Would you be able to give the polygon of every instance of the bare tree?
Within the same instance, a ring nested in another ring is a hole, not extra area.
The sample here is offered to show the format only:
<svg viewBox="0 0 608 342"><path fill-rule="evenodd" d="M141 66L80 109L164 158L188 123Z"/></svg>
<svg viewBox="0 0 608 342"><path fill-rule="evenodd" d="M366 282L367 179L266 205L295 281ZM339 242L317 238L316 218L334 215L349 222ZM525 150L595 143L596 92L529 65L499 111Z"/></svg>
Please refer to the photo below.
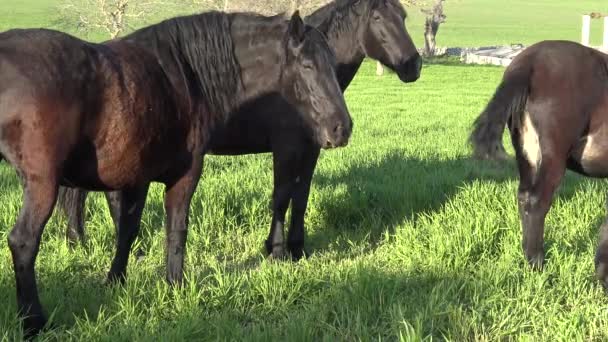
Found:
<svg viewBox="0 0 608 342"><path fill-rule="evenodd" d="M194 10L198 12L206 10L215 10L228 11L231 4L235 1L225 0L190 0Z"/></svg>
<svg viewBox="0 0 608 342"><path fill-rule="evenodd" d="M256 0L232 0L235 4L229 8L232 10L248 10L269 15L275 14L283 12L290 14L298 10L299 10L301 14L306 15L312 12L316 9L330 2L332 0L268 0L264 1Z"/></svg>
<svg viewBox="0 0 608 342"><path fill-rule="evenodd" d="M332 0L197 0L62 0L60 7L60 17L59 24L76 30L81 33L87 34L92 33L102 33L112 39L124 34L136 27L145 24L152 17L158 17L167 13L167 17L172 15L193 13L211 10L230 11L250 11L270 15L283 12L292 13L298 8L302 14L307 14Z"/></svg>
<svg viewBox="0 0 608 342"><path fill-rule="evenodd" d="M436 37L439 27L439 25L445 22L446 16L443 11L443 2L446 0L437 0L435 4L431 10L423 10L421 11L427 15L425 22L425 34L424 32L425 42L424 55L430 57L435 56L436 48Z"/></svg>
<svg viewBox="0 0 608 342"><path fill-rule="evenodd" d="M60 20L62 24L75 27L79 31L87 34L91 32L103 32L112 39L124 33L132 27L133 22L144 19L158 8L164 4L159 0L146 0L142 1L124 0L65 0L60 6Z"/></svg>

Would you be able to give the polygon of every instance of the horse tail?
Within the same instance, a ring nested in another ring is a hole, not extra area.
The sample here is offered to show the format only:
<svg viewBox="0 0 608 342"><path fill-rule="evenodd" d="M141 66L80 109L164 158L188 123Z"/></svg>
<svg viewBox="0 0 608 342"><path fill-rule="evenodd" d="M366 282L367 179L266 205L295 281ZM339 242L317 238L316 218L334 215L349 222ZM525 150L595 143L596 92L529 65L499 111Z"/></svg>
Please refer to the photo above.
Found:
<svg viewBox="0 0 608 342"><path fill-rule="evenodd" d="M469 140L473 147L475 157L483 159L507 159L508 156L502 143L502 136L508 120L513 117L518 118L524 111L528 99L531 68L522 68L513 64L507 69L500 84L497 88L492 98L484 110L474 122L472 131Z"/></svg>

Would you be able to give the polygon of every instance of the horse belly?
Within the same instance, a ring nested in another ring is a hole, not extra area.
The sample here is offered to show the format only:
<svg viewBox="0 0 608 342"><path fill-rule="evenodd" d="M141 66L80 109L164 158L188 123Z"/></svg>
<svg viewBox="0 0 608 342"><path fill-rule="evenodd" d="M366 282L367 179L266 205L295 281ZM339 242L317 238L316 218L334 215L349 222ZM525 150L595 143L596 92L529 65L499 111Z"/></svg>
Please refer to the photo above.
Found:
<svg viewBox="0 0 608 342"><path fill-rule="evenodd" d="M220 155L237 155L261 153L271 152L271 142L272 130L260 119L253 116L240 115L226 123L223 127L219 127L212 135L209 145L209 154Z"/></svg>
<svg viewBox="0 0 608 342"><path fill-rule="evenodd" d="M174 151L173 147L180 144L164 144L163 146L135 141L131 139L118 139L118 137L108 137L104 143L82 143L72 154L66 163L63 182L67 185L77 186L92 190L102 190L119 189L156 180L167 171L171 163L180 155L179 151Z"/></svg>

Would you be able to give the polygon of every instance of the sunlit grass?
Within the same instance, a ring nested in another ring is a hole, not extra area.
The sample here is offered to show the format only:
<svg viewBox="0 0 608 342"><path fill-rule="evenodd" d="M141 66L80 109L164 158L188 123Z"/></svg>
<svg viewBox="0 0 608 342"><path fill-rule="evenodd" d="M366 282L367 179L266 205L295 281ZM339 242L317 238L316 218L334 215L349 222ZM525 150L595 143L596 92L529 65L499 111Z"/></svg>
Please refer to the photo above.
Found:
<svg viewBox="0 0 608 342"><path fill-rule="evenodd" d="M602 340L608 338L608 300L593 277L593 257L598 228L604 215L605 183L568 175L549 216L547 236L548 264L543 274L529 271L520 252L520 231L516 208L515 190L517 183L514 165L495 165L469 160L466 140L469 126L490 96L503 71L499 68L433 64L426 66L421 81L403 86L394 75L375 76L373 63L366 63L346 96L356 124L352 142L347 148L322 153L314 181L307 219L307 244L314 255L298 264L267 262L261 250L270 222L271 156L207 157L204 176L196 194L192 210L186 265L187 286L177 291L164 283L162 186L152 188L137 245L147 253L141 262L132 257L127 285L120 289L102 285L113 253L114 232L102 195L91 196L87 208L88 244L71 251L64 239L64 219L57 215L48 224L37 265L42 300L55 325L42 339L113 340L340 340L403 339L494 340L512 338L555 340ZM0 264L0 298L7 298L0 315L0 336L10 340L19 336L10 253L5 243L1 245L0 254L6 262ZM0 241L4 241L20 207L20 190L12 169L1 166L0 200L3 204Z"/></svg>

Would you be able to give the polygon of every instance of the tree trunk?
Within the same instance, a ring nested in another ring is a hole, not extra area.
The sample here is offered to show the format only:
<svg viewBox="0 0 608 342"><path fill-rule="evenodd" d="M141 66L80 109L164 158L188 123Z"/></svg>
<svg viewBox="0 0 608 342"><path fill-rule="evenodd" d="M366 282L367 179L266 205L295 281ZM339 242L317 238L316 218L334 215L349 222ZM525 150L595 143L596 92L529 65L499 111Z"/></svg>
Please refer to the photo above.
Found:
<svg viewBox="0 0 608 342"><path fill-rule="evenodd" d="M290 15L294 13L295 11L299 9L300 5L300 1L298 0L292 0L291 4Z"/></svg>
<svg viewBox="0 0 608 342"><path fill-rule="evenodd" d="M431 17L427 17L425 27L425 31L424 35L425 41L425 48L424 53L426 57L431 57L435 55L436 43L436 36L437 30L439 25L433 21Z"/></svg>
<svg viewBox="0 0 608 342"><path fill-rule="evenodd" d="M428 57L435 56L436 50L436 37L440 24L445 22L446 17L443 12L443 0L438 0L432 10L427 12L427 17L425 23L425 31L424 35L425 41L424 55Z"/></svg>

